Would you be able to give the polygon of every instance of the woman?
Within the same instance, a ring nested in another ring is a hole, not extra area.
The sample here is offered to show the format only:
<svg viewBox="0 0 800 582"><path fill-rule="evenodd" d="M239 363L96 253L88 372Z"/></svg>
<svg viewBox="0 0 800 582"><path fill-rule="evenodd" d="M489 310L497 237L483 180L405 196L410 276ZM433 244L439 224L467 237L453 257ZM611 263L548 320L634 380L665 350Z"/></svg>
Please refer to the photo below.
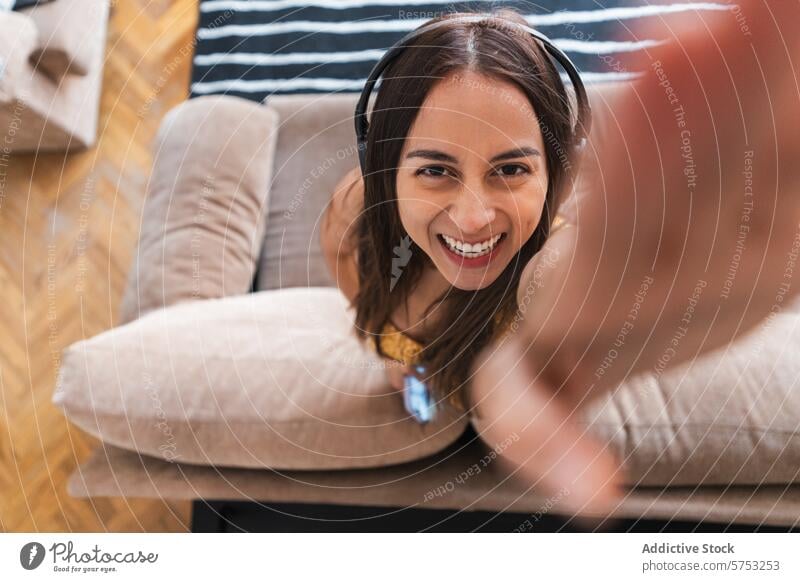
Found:
<svg viewBox="0 0 800 582"><path fill-rule="evenodd" d="M400 389L411 364L422 363L436 402L448 398L455 407L466 410L464 392L470 367L477 353L509 328L518 310L518 290L526 265L541 248L554 226L556 208L564 191L570 187L577 161L564 154L572 149L572 113L570 100L557 70L538 42L513 24L528 25L518 13L502 9L485 21L467 22L456 12L433 19L448 23L422 34L386 68L370 119L365 179L358 167L341 179L323 221L321 237L325 258L339 287L356 308L356 334L374 342L378 353L388 358L387 372L392 385Z"/></svg>
<svg viewBox="0 0 800 582"><path fill-rule="evenodd" d="M360 333L377 333L388 318L426 344L434 377L456 379L436 384L438 390L463 395L463 380L473 375L464 400L486 420L480 431L485 441L501 443L512 433L519 437L501 453L522 477L553 492L569 489L562 502L578 515L609 511L620 498L620 464L573 422L573 415L589 400L613 388L631 374L652 370L673 336L699 280L706 286L670 366L727 344L754 327L775 309L776 290L794 275L794 264L786 258L800 232L798 97L800 20L794 3L741 0L738 12L687 13L685 20L640 35L674 41L653 48L630 69L648 71L643 79L613 102L592 104L608 108L609 135L587 148L603 176L577 204L581 228L562 228L547 238L560 193L571 180L566 164L555 164L550 136L564 147L568 135L563 90L529 38L457 24L429 44L446 43L442 56L420 46L421 60L409 49L391 70L378 96L374 126L383 141L371 141L365 191L353 173L337 189L325 237L328 260L344 292L355 302ZM491 342L518 292L537 267L543 243L554 264L543 271L537 296L510 342ZM492 260L474 269L450 264L439 234L469 242L506 233ZM748 235L733 287L729 287L731 249L735 249L743 225L742 170L744 156L754 156L759 199L747 214ZM491 158L513 142L537 147L542 155L500 162L545 168L536 181L519 168L501 173L523 176L497 186ZM644 278L653 281L612 367L596 374L631 310L631 304ZM394 290L374 273L388 277L395 246L403 252L402 226L413 240L410 261L400 271ZM494 88L530 105L541 127L514 107L484 99ZM432 76L466 80L460 93L448 93L449 84ZM416 149L437 149L436 160L407 155ZM534 87L525 72L538 64L542 71ZM787 288L793 297L800 289L796 282Z"/></svg>

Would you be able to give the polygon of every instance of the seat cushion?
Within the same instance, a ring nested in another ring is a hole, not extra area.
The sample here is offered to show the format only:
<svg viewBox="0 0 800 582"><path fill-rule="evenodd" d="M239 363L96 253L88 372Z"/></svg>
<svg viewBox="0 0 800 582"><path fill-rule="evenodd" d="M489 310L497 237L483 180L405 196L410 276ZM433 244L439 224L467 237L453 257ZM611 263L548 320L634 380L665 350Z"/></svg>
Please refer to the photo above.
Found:
<svg viewBox="0 0 800 582"><path fill-rule="evenodd" d="M353 333L353 318L346 299L336 288L294 288L269 291L218 299L185 302L154 311L137 320L66 348L53 401L74 424L108 443L170 461L221 466L284 469L333 469L383 466L421 458L446 447L464 431L469 420L446 406L435 421L421 426L406 413L401 394L388 384L383 361L363 346Z"/></svg>
<svg viewBox="0 0 800 582"><path fill-rule="evenodd" d="M779 299L771 317L734 343L674 368L662 369L662 365L625 383L606 399L595 404L587 418L591 429L601 435L625 462L633 484L652 485L739 484L758 485L800 482L800 358L800 301L782 304ZM666 348L663 362L667 362L670 352Z"/></svg>
<svg viewBox="0 0 800 582"><path fill-rule="evenodd" d="M776 304L779 308L758 327L731 344L676 367L665 368L671 353L666 345L662 363L649 372L631 378L583 410L579 424L603 442L624 465L626 482L635 486L756 485L800 483L800 358L800 300L789 304ZM484 435L487 419L475 418L474 423L479 433ZM613 349L609 361L613 363Z"/></svg>
<svg viewBox="0 0 800 582"><path fill-rule="evenodd" d="M492 450L466 433L457 442L432 456L400 465L364 470L284 472L192 466L147 457L110 445L96 450L69 479L68 492L75 497L133 497L159 499L256 501L263 503L296 503L391 507L410 507L464 511L514 512L528 514L530 519L520 519L518 531L531 531L533 522L545 512L560 515L567 513L562 503L567 499L564 491L553 495L521 480L510 478L499 463L486 461L492 458ZM699 521L728 524L732 523L797 527L800 511L800 484L791 485L733 486L637 487L630 490L612 513L617 518Z"/></svg>

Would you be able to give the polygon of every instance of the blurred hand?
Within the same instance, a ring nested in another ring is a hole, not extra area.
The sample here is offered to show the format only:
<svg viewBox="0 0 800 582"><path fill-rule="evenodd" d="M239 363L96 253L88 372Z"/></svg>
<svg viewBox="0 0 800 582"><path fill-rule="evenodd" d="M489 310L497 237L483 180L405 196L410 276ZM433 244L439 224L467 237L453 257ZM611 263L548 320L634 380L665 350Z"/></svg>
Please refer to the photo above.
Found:
<svg viewBox="0 0 800 582"><path fill-rule="evenodd" d="M800 244L800 3L743 0L738 22L733 12L691 13L670 29L645 31L643 38L677 38L653 51L636 67L649 73L613 102L593 103L596 117L610 120L603 128L593 127L585 162L600 172L577 205L576 227L556 232L545 246L559 249L555 263L544 269L519 331L512 339L486 349L476 361L469 399L482 417L480 434L493 445L515 433L520 437L502 453L521 476L553 493L565 486L570 492L562 501L577 514L604 513L620 498L623 479L617 460L575 425L576 414L591 400L613 388L630 375L651 370L669 353L668 365L674 365L726 344L748 331L800 291L792 256ZM649 283L644 301L637 301L643 282ZM603 364L613 346L617 352L610 365ZM621 347L614 344L624 326L626 333Z"/></svg>

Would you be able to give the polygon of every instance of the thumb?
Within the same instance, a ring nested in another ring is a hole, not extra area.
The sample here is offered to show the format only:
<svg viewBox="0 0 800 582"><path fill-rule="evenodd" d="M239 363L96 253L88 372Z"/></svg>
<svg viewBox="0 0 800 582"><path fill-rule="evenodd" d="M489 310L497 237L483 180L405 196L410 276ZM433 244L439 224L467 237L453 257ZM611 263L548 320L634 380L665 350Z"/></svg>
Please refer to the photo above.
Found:
<svg viewBox="0 0 800 582"><path fill-rule="evenodd" d="M509 338L501 346L492 346L477 358L471 396L477 413L475 427L481 438L507 461L514 474L550 496L558 496L559 504L577 516L607 515L622 498L622 470L616 458L574 422L577 411L551 387L535 377L517 338Z"/></svg>

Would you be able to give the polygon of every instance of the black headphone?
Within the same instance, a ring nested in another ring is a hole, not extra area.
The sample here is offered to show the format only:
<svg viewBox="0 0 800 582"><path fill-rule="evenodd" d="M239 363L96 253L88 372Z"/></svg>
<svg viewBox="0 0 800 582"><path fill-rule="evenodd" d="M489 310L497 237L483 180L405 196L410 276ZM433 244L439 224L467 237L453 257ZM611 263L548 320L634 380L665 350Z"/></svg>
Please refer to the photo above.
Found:
<svg viewBox="0 0 800 582"><path fill-rule="evenodd" d="M366 111L370 95L374 86L382 72L395 57L406 48L409 43L422 33L449 22L446 19L432 24L423 25L407 34L388 50L375 66L368 77L356 107L354 117L359 159L362 175L366 175L366 156L368 125ZM577 119L573 131L576 142L576 152L580 152L585 146L588 134L591 128L591 110L584 86L577 69L570 59L543 34L533 28L508 20L509 25L515 26L539 40L549 55L562 66L572 82L575 91L578 110ZM490 19L485 15L472 15L458 18L467 21L482 21Z"/></svg>

